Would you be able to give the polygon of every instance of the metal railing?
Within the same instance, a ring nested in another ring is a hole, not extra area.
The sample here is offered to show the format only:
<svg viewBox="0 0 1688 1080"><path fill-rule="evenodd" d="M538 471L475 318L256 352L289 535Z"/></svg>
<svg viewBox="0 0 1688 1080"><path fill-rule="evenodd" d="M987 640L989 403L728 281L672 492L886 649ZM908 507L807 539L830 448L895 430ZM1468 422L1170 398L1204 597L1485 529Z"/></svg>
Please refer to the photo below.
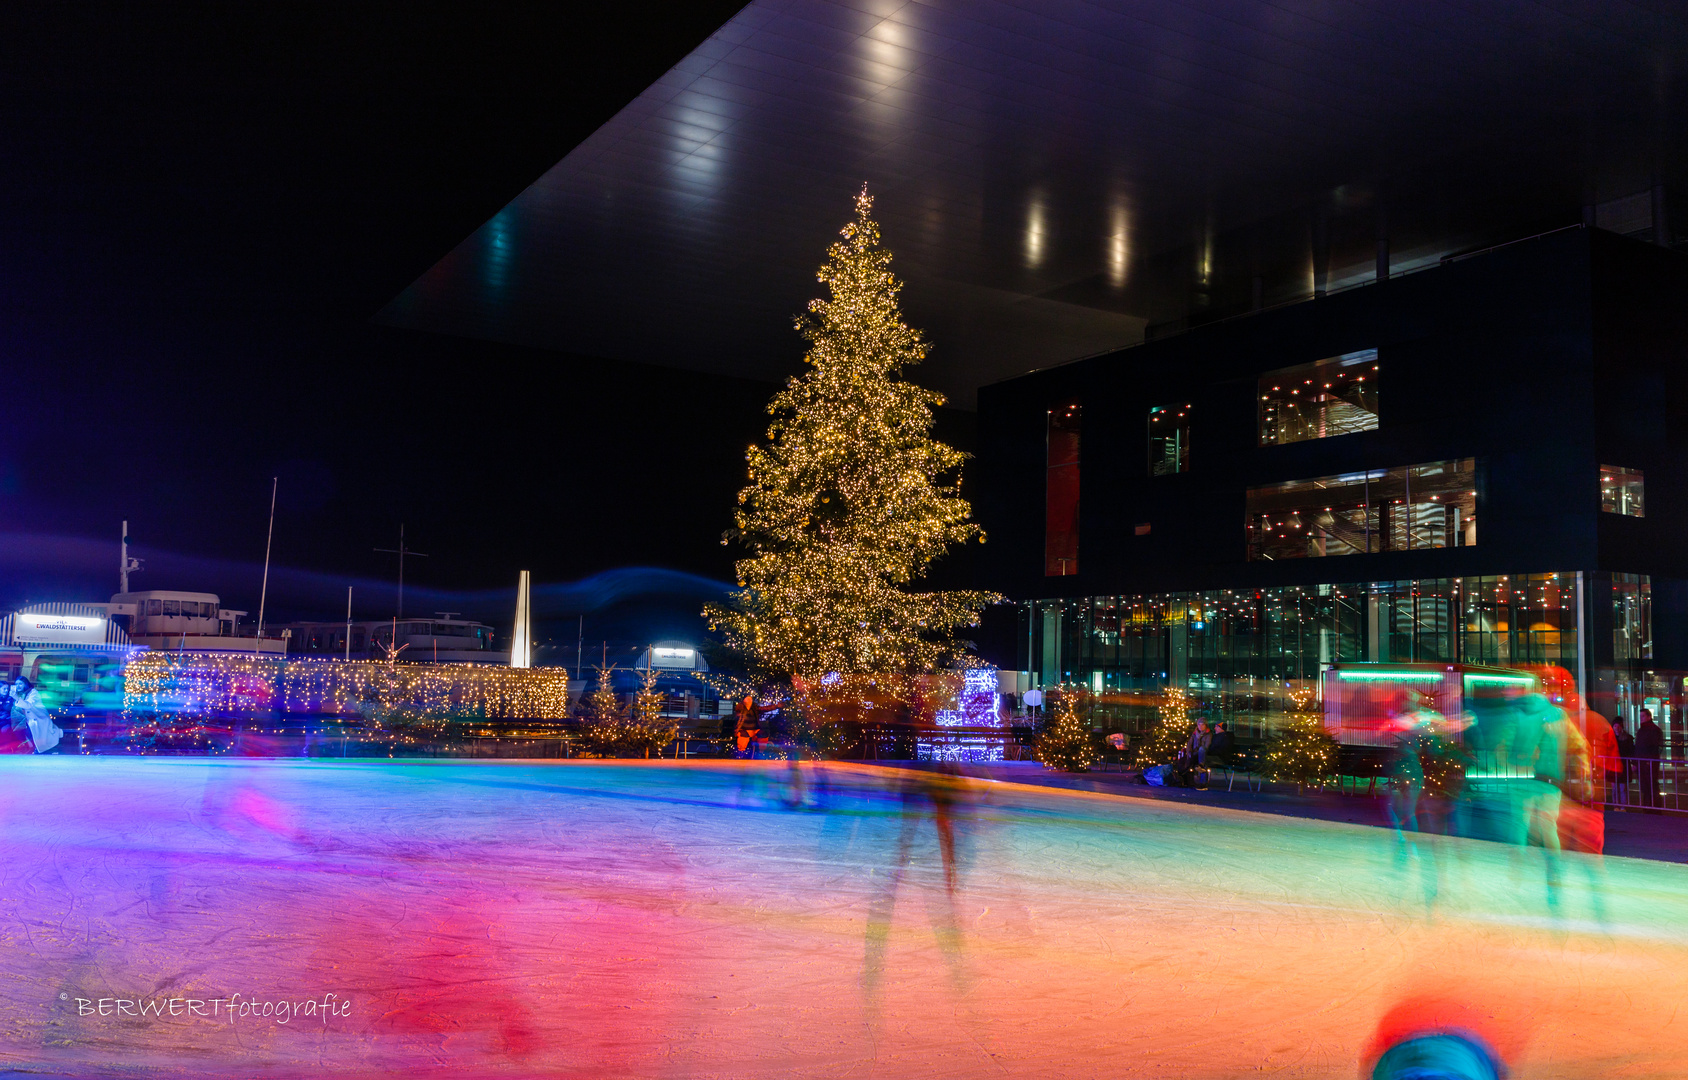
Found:
<svg viewBox="0 0 1688 1080"><path fill-rule="evenodd" d="M1688 759L1599 758L1595 763L1603 775L1599 783L1585 785L1592 802L1608 809L1647 810L1688 814ZM1534 771L1511 768L1497 762L1492 751L1477 751L1471 764L1465 771L1465 782L1480 787L1536 778ZM1570 790L1577 791L1577 785L1570 784Z"/></svg>

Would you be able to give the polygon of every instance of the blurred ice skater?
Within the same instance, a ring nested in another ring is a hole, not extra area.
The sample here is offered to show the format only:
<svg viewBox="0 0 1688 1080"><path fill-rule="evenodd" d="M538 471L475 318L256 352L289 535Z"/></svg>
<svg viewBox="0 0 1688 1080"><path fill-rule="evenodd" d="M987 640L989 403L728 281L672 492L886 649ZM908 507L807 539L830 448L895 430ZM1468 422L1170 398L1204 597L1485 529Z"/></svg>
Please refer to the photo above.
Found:
<svg viewBox="0 0 1688 1080"><path fill-rule="evenodd" d="M904 772L898 786L901 814L893 864L887 868L871 904L866 929L863 983L871 1008L883 972L889 935L901 886L912 866L922 822L930 818L934 826L943 882L942 901L928 896L928 919L957 987L965 984L961 964L961 930L956 908L959 879L957 821L967 815L972 792L970 785L950 767L938 770Z"/></svg>
<svg viewBox="0 0 1688 1080"><path fill-rule="evenodd" d="M62 732L51 720L39 693L28 678L20 675L6 691L11 705L11 726L14 731L27 731L35 754L61 753L60 744Z"/></svg>

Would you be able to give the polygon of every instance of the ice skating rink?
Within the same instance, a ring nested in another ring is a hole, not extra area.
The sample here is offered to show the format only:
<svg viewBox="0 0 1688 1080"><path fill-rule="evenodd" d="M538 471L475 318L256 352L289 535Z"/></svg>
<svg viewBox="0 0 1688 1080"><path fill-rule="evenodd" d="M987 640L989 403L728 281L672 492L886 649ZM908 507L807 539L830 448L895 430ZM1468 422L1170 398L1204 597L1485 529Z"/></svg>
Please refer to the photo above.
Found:
<svg viewBox="0 0 1688 1080"><path fill-rule="evenodd" d="M1510 1057L1517 1078L1688 1076L1688 866L1566 855L1552 885L1542 851L1446 838L1404 849L1388 830L1005 784L903 788L902 773L857 766L808 767L797 791L784 763L409 762L0 757L0 1069L108 1076L1027 1077L1354 1077L1381 1023L1422 1012L1478 1030Z"/></svg>

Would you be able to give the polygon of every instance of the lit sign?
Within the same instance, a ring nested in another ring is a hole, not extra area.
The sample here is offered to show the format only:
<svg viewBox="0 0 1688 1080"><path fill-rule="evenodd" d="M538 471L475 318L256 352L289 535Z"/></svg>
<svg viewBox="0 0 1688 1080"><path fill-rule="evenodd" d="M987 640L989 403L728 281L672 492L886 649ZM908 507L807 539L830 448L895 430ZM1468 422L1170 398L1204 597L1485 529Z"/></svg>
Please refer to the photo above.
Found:
<svg viewBox="0 0 1688 1080"><path fill-rule="evenodd" d="M1439 681L1443 678L1442 673L1420 672L1338 671L1339 678L1345 681Z"/></svg>
<svg viewBox="0 0 1688 1080"><path fill-rule="evenodd" d="M657 667L690 669L694 667L696 654L694 649L681 647L655 647L650 650L651 665Z"/></svg>
<svg viewBox="0 0 1688 1080"><path fill-rule="evenodd" d="M1529 685L1534 684L1536 680L1534 676L1522 675L1478 674L1468 673L1463 676L1465 681L1471 683L1493 683L1523 685Z"/></svg>
<svg viewBox="0 0 1688 1080"><path fill-rule="evenodd" d="M43 614L20 612L14 616L13 639L20 642L76 644L104 644L106 637L106 619L99 617Z"/></svg>

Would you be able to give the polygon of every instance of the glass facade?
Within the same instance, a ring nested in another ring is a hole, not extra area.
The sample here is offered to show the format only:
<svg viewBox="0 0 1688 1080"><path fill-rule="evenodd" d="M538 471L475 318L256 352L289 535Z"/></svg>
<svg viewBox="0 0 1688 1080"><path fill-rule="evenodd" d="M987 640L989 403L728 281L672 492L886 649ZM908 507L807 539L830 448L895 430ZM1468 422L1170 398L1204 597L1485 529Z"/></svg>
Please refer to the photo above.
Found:
<svg viewBox="0 0 1688 1080"><path fill-rule="evenodd" d="M1259 445L1270 446L1374 430L1379 427L1378 402L1379 361L1377 349L1368 349L1266 373L1259 378L1258 393Z"/></svg>
<svg viewBox="0 0 1688 1080"><path fill-rule="evenodd" d="M1469 458L1300 480L1249 488L1246 499L1248 554L1249 560L1275 560L1465 546L1476 544L1475 459Z"/></svg>
<svg viewBox="0 0 1688 1080"><path fill-rule="evenodd" d="M1193 409L1190 403L1151 407L1149 411L1147 427L1149 475L1154 476L1178 474L1189 471L1189 455L1190 419Z"/></svg>
<svg viewBox="0 0 1688 1080"><path fill-rule="evenodd" d="M1651 618L1651 585L1649 576L1616 572L1612 577L1613 630L1613 659L1619 665L1653 660L1653 649Z"/></svg>
<svg viewBox="0 0 1688 1080"><path fill-rule="evenodd" d="M1079 681L1099 693L1096 716L1110 730L1141 731L1157 722L1160 692L1169 685L1187 689L1211 718L1224 718L1258 734L1294 691L1314 688L1325 665L1342 662L1427 662L1493 665L1555 664L1577 671L1577 575L1549 573L1119 596L1035 602L1023 607L1022 666L1043 686Z"/></svg>
<svg viewBox="0 0 1688 1080"><path fill-rule="evenodd" d="M1602 464L1600 468L1600 491L1602 511L1628 516L1644 517L1644 478L1642 470Z"/></svg>
<svg viewBox="0 0 1688 1080"><path fill-rule="evenodd" d="M1048 411L1046 437L1046 507L1045 576L1064 576L1078 573L1078 561L1081 427L1082 413L1079 404L1071 403Z"/></svg>

